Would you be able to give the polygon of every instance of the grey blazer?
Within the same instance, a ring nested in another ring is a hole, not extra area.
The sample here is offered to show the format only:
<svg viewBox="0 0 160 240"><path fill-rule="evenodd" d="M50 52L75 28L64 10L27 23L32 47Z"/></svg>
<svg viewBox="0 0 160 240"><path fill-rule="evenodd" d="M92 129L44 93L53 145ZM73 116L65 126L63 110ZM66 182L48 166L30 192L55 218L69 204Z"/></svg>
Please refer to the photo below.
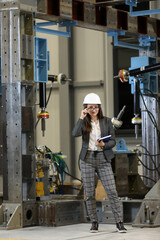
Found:
<svg viewBox="0 0 160 240"><path fill-rule="evenodd" d="M103 137L107 135L112 135L111 139L107 142L106 141L105 146L103 149L104 154L108 162L109 160L109 163L114 156L112 149L116 144L115 137L115 135L113 127L111 121L111 119L107 117L103 117L105 118L99 119L99 121L101 132L101 137ZM79 119L76 124L72 132L72 136L77 137L82 136L82 147L80 152L79 159L84 160L88 149L89 143L89 132L86 137L85 139L84 136L83 132L84 124L84 120L80 119Z"/></svg>

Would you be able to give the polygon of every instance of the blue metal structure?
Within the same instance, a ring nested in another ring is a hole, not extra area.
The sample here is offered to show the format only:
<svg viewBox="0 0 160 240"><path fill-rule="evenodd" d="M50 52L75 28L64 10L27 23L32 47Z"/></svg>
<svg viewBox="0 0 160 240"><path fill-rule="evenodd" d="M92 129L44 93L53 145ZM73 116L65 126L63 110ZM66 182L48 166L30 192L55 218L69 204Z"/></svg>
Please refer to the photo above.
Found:
<svg viewBox="0 0 160 240"><path fill-rule="evenodd" d="M34 76L35 82L41 82L45 83L48 82L48 70L50 70L50 54L51 53L47 52L47 39L35 37L34 40L34 70L35 68ZM75 21L64 20L63 22L53 22L49 21L37 23L35 21L34 26L34 31L36 32L40 32L42 33L55 35L65 37L70 37L71 35L71 26L74 26L78 23ZM58 23L59 25L59 27L66 27L66 32L57 30L54 30L46 28L44 27L57 25Z"/></svg>
<svg viewBox="0 0 160 240"><path fill-rule="evenodd" d="M147 36L141 35L139 37L139 46L148 47L152 46L151 45L151 42L156 42L156 37Z"/></svg>
<svg viewBox="0 0 160 240"><path fill-rule="evenodd" d="M140 49L147 50L151 46L151 42L155 42L156 40L156 38L155 37L145 36L140 35L139 38L139 45L131 44L123 42L118 41L118 36L123 36L125 35L125 31L123 31L109 30L107 34L108 36L112 36L114 41L114 46L122 47L127 48L138 50L142 50ZM138 78L140 82L140 88L142 89L142 93L147 93L148 95L147 89L156 94L158 93L158 74L156 70L155 72L151 72L143 74L143 76ZM131 58L131 66L130 70L146 66L154 64L157 62L156 58L154 58L145 56L143 57L135 57ZM134 94L134 77L129 77L129 82L131 85L131 93Z"/></svg>
<svg viewBox="0 0 160 240"><path fill-rule="evenodd" d="M48 80L48 60L47 43L47 39L42 38L34 37L34 67L35 71L34 72L34 76L35 82L41 82L46 83Z"/></svg>
<svg viewBox="0 0 160 240"><path fill-rule="evenodd" d="M125 140L123 139L119 139L117 140L116 151L115 149L114 153L134 153L132 151L127 149Z"/></svg>
<svg viewBox="0 0 160 240"><path fill-rule="evenodd" d="M118 40L118 36L123 36L125 35L125 31L118 31L114 30L110 30L107 32L107 36L112 36L113 38L113 40L114 46L126 48L138 50L147 48L147 46L142 46L134 44L127 43L123 42L121 42Z"/></svg>
<svg viewBox="0 0 160 240"><path fill-rule="evenodd" d="M138 77L140 85L141 92L144 94L144 93L149 94L149 91L155 94L159 93L158 92L158 72L156 71L152 72L151 72L143 74L141 77ZM130 70L150 65L157 63L157 59L152 57L144 56L140 57L135 57L131 58L131 66ZM131 85L131 93L134 94L134 78L136 77L129 77L129 82Z"/></svg>
<svg viewBox="0 0 160 240"><path fill-rule="evenodd" d="M63 22L58 22L60 23L54 22L52 22L48 21L50 22L35 23L34 27L34 31L37 32L39 32L47 34L55 35L65 37L71 37L71 26L73 26L77 25L77 22L75 21L64 20ZM62 31L49 29L43 27L58 25L56 24L59 24L59 27L66 27L66 32Z"/></svg>
<svg viewBox="0 0 160 240"><path fill-rule="evenodd" d="M160 14L160 9L147 10L139 11L133 11L133 7L137 7L137 0L126 0L126 5L129 5L130 11L130 16L132 17L141 16L145 16L155 14Z"/></svg>

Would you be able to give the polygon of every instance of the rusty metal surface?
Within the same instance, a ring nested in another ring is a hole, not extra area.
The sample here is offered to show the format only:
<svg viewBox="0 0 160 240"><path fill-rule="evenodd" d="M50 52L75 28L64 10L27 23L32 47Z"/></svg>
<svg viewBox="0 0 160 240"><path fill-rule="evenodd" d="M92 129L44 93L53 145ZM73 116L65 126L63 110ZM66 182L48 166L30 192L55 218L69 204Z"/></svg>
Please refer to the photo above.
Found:
<svg viewBox="0 0 160 240"><path fill-rule="evenodd" d="M57 0L55 1L47 0L43 2L40 0L38 2L38 7L37 18L53 21L58 21L64 19L77 20L77 26L106 32L106 31L110 29L119 30L124 30L128 33L135 34L140 34L144 35L148 34L152 36L160 37L160 29L159 31L160 20L144 16L134 17L130 17L128 12L116 9L108 6L108 4L102 5L98 2L93 0L88 1L76 0L73 1L69 0ZM111 1L107 1L108 3Z"/></svg>

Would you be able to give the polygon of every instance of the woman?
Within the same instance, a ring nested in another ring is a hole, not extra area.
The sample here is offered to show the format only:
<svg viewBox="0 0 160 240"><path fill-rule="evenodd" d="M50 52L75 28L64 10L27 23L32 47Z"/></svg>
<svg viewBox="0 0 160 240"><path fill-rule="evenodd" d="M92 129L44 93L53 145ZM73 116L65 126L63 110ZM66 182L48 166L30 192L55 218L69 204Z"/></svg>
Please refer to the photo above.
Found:
<svg viewBox="0 0 160 240"><path fill-rule="evenodd" d="M97 173L103 185L108 196L113 213L116 221L117 231L122 232L128 231L124 228L120 209L121 209L115 185L114 175L111 166L111 160L114 156L112 149L116 143L114 137L114 132L111 121L109 118L103 116L101 105L101 101L98 95L94 93L89 93L91 94L86 95L83 102L84 108L81 112L80 118L74 128L72 133L74 137L82 136L82 147L79 158L80 158L80 166L84 189L86 197L86 203L88 212L92 225L90 231L93 232L98 232L98 219L96 210L95 189L95 174ZM100 138L111 134L111 138L106 142L97 140Z"/></svg>

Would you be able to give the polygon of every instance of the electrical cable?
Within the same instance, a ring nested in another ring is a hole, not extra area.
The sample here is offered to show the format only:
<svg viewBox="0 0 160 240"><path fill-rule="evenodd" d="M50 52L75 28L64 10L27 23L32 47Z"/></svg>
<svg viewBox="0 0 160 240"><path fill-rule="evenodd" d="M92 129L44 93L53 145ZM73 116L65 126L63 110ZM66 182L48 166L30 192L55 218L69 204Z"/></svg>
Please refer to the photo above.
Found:
<svg viewBox="0 0 160 240"><path fill-rule="evenodd" d="M156 183L156 181L149 177L143 176L145 175L140 175L140 176L150 180Z"/></svg>
<svg viewBox="0 0 160 240"><path fill-rule="evenodd" d="M149 116L150 120L151 120L154 126L157 129L157 131L160 131L158 130L157 123L156 123L155 117L153 115L148 109L144 100L144 98L141 92L140 92L140 95L142 99L143 103ZM152 115L152 118L151 117L150 115ZM154 122L153 122L153 119L154 119ZM152 119L152 118L154 118ZM144 110L143 110L144 111Z"/></svg>
<svg viewBox="0 0 160 240"><path fill-rule="evenodd" d="M159 134L159 131L156 120L154 116L148 109L144 100L143 93L142 95L141 90L139 86L138 85L139 91L139 93L142 99L144 105L148 114L151 121L156 129L158 134Z"/></svg>
<svg viewBox="0 0 160 240"><path fill-rule="evenodd" d="M60 165L57 161L53 162L56 164L58 168L60 168L61 172L62 171L69 176L81 182L83 181L78 178L74 176L68 172L65 171L62 166L60 166ZM57 155L55 155L46 145L45 147L47 152L50 152L53 156L54 154L54 158L56 156L57 157L61 157ZM66 164L66 166L67 166L67 165Z"/></svg>
<svg viewBox="0 0 160 240"><path fill-rule="evenodd" d="M152 95L154 98L156 94L152 93L154 92L149 89L145 88L140 88L140 90L143 90L148 92L152 94ZM143 93L143 95L148 95L145 93Z"/></svg>
<svg viewBox="0 0 160 240"><path fill-rule="evenodd" d="M156 170L157 167L154 160L153 159L150 153L146 147L140 144L139 146L140 146L144 149L145 149L147 153L148 153L151 160ZM157 171L160 176L160 173L158 169Z"/></svg>
<svg viewBox="0 0 160 240"><path fill-rule="evenodd" d="M159 174L158 168L160 167L157 167L153 169L150 168L146 166L143 162L144 161L142 161L137 157L138 160L147 170L152 171L157 171Z"/></svg>
<svg viewBox="0 0 160 240"><path fill-rule="evenodd" d="M154 124L153 121L152 122L155 127L157 130L158 131L159 131L158 128L155 117L154 116L152 112L150 112L147 108L146 110L142 110L142 112L146 112L144 111L149 112L147 113L151 115L153 119L152 120L154 120Z"/></svg>
<svg viewBox="0 0 160 240"><path fill-rule="evenodd" d="M144 99L143 95L145 95L141 93L142 88L141 90L139 85L137 85L139 93L139 94L141 97L145 107L148 113L149 112L150 112L148 109L144 100ZM151 120L152 122L152 119Z"/></svg>
<svg viewBox="0 0 160 240"><path fill-rule="evenodd" d="M159 156L160 154L160 153L158 154L150 154L150 155L146 153L141 152L142 155L153 156L154 157L155 156Z"/></svg>
<svg viewBox="0 0 160 240"><path fill-rule="evenodd" d="M53 88L53 83L52 81L51 85L48 97L46 103L46 108L48 104L50 99Z"/></svg>
<svg viewBox="0 0 160 240"><path fill-rule="evenodd" d="M76 189L74 190L80 191L81 189L75 187L69 186L67 184L67 188ZM64 186L65 186L65 185L64 184Z"/></svg>
<svg viewBox="0 0 160 240"><path fill-rule="evenodd" d="M83 181L78 178L65 171L65 170L60 167L62 166L57 166L61 168L61 171L62 169L64 173L77 180L81 182ZM57 162L56 164L58 164Z"/></svg>

